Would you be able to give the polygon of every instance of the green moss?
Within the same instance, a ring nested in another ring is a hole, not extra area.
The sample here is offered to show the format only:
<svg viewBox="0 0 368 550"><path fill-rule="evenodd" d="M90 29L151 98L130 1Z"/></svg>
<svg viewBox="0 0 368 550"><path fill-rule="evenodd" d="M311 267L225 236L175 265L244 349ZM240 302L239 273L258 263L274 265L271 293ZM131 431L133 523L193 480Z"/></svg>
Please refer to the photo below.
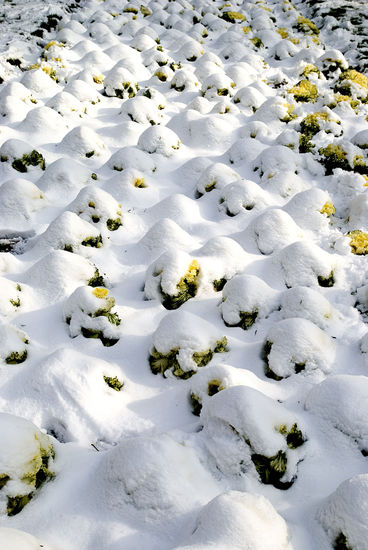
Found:
<svg viewBox="0 0 368 550"><path fill-rule="evenodd" d="M197 260L193 260L189 266L187 273L182 277L176 286L178 290L177 294L171 295L165 293L161 291L163 298L162 304L166 309L173 310L178 308L189 299L195 296L197 292L198 288L198 281L200 274L200 269Z"/></svg>
<svg viewBox="0 0 368 550"><path fill-rule="evenodd" d="M107 385L114 390L119 392L123 388L124 384L122 381L121 383L117 377L114 377L104 376L104 380Z"/></svg>
<svg viewBox="0 0 368 550"><path fill-rule="evenodd" d="M334 168L340 168L344 170L351 171L351 167L348 160L346 151L339 145L329 144L327 147L318 149L321 156L320 162L324 165L326 175L332 175Z"/></svg>
<svg viewBox="0 0 368 550"><path fill-rule="evenodd" d="M27 359L28 354L27 350L22 351L24 352L13 352L8 355L4 361L8 364L19 364L23 362Z"/></svg>
<svg viewBox="0 0 368 550"><path fill-rule="evenodd" d="M269 457L255 453L251 455L251 458L260 478L261 482L265 484L271 484L276 488L285 490L291 487L293 481L287 482L282 482L281 479L285 473L287 468L287 457L285 452L280 450L275 456Z"/></svg>
<svg viewBox="0 0 368 550"><path fill-rule="evenodd" d="M91 247L100 248L103 244L102 237L103 236L99 235L96 237L88 237L80 243L84 246L89 247Z"/></svg>
<svg viewBox="0 0 368 550"><path fill-rule="evenodd" d="M288 90L289 93L293 94L296 101L301 102L311 102L311 103L315 102L318 96L318 90L316 85L311 83L309 80L301 80L297 85Z"/></svg>
<svg viewBox="0 0 368 550"><path fill-rule="evenodd" d="M24 173L28 171L28 166L39 166L44 171L46 166L45 164L45 160L42 154L35 150L31 150L33 151L29 154L25 154L20 158L14 159L12 163L12 167L19 172Z"/></svg>
<svg viewBox="0 0 368 550"><path fill-rule="evenodd" d="M120 217L119 217L115 219L109 218L106 223L108 230L112 231L116 231L120 227L122 226L122 222Z"/></svg>
<svg viewBox="0 0 368 550"><path fill-rule="evenodd" d="M336 538L333 545L334 550L353 550L348 544L348 542L346 537L341 531L338 536Z"/></svg>
<svg viewBox="0 0 368 550"><path fill-rule="evenodd" d="M4 488L7 483L10 480L10 476L7 474L0 474L0 490Z"/></svg>
<svg viewBox="0 0 368 550"><path fill-rule="evenodd" d="M32 499L33 493L32 491L31 493L24 495L19 495L12 497L8 496L7 501L7 515L9 516L13 516L21 512L22 510L26 505Z"/></svg>
<svg viewBox="0 0 368 550"><path fill-rule="evenodd" d="M90 278L87 284L92 287L103 287L105 286L105 282L103 276L101 276L98 269L96 267L93 277Z"/></svg>

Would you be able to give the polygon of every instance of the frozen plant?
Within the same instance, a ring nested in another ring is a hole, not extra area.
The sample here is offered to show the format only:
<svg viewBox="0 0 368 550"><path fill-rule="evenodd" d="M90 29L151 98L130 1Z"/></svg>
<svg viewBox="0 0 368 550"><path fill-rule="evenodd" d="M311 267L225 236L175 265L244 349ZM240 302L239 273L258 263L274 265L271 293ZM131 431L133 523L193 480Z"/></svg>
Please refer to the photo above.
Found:
<svg viewBox="0 0 368 550"><path fill-rule="evenodd" d="M280 173L288 171L294 171L297 175L300 161L297 154L293 152L290 148L280 145L276 145L267 148L263 151L260 154L255 160L253 164L253 170L257 172L264 182Z"/></svg>
<svg viewBox="0 0 368 550"><path fill-rule="evenodd" d="M66 211L61 214L50 224L46 230L40 237L40 245L58 249L62 249L68 252L72 252L81 251L81 247L89 247L100 248L103 243L101 235L97 228L85 220L81 218L73 212Z"/></svg>
<svg viewBox="0 0 368 550"><path fill-rule="evenodd" d="M145 286L145 296L149 299L156 299L160 300L165 308L170 310L179 308L185 302L196 295L198 288L200 273L200 266L197 260L192 258L185 252L172 250L164 253L148 268Z"/></svg>
<svg viewBox="0 0 368 550"><path fill-rule="evenodd" d="M208 364L216 353L222 353L228 351L226 338L216 331L210 323L188 312L179 310L164 317L154 333L152 341L153 345L150 352L149 361L151 369L154 374L163 374L166 378L169 372L178 378L187 379L197 372L199 368Z"/></svg>
<svg viewBox="0 0 368 550"><path fill-rule="evenodd" d="M44 156L27 143L17 139L8 139L0 148L0 162L9 162L13 168L19 172L24 173L28 171L29 167L38 167L45 171L46 166Z"/></svg>
<svg viewBox="0 0 368 550"><path fill-rule="evenodd" d="M83 219L93 224L101 223L105 225L109 231L115 231L122 225L121 212L121 204L116 201L110 194L93 185L86 185L79 193L75 200L68 206L68 210L75 213Z"/></svg>
<svg viewBox="0 0 368 550"><path fill-rule="evenodd" d="M252 227L256 243L259 249L262 254L270 254L304 237L302 230L298 226L290 215L281 209L277 208L272 208L265 211L258 215L252 223Z"/></svg>
<svg viewBox="0 0 368 550"><path fill-rule="evenodd" d="M268 316L272 311L277 309L279 304L278 296L278 292L274 290L262 280L255 276L249 275L237 275L226 283L223 289L223 295L222 302L220 306L222 316L227 326L238 326L247 331L254 323L260 319Z"/></svg>
<svg viewBox="0 0 368 550"><path fill-rule="evenodd" d="M134 75L127 69L123 67L113 67L106 76L103 84L105 93L108 96L115 96L121 99L125 99L134 97L139 89L138 83L137 83Z"/></svg>
<svg viewBox="0 0 368 550"><path fill-rule="evenodd" d="M203 427L203 440L217 467L226 475L249 474L257 478L264 484L271 484L276 488L285 490L291 487L296 478L297 464L303 456L299 448L305 443L305 437L297 424L293 415L277 402L255 389L245 386L238 385L220 391L204 402L200 417Z"/></svg>
<svg viewBox="0 0 368 550"><path fill-rule="evenodd" d="M138 142L138 147L143 150L151 154L156 153L160 154L166 157L170 157L180 148L181 142L179 138L174 131L166 127L160 126L153 126L146 129L140 136Z"/></svg>
<svg viewBox="0 0 368 550"><path fill-rule="evenodd" d="M228 216L234 216L240 214L241 212L252 211L257 212L268 206L271 202L267 192L262 189L258 184L250 180L241 180L229 184L224 187L221 195L219 208L225 211Z"/></svg>
<svg viewBox="0 0 368 550"><path fill-rule="evenodd" d="M16 327L9 324L0 324L0 361L8 365L13 365L22 363L27 359L28 353L28 349L27 349L29 342L28 336L22 331Z"/></svg>
<svg viewBox="0 0 368 550"><path fill-rule="evenodd" d="M322 330L312 322L302 318L290 318L280 321L271 328L267 335L263 350L263 355L266 363L265 372L267 377L277 380L305 371L306 373L318 369L327 374L330 370L335 358L336 348L334 341Z"/></svg>
<svg viewBox="0 0 368 550"><path fill-rule="evenodd" d="M126 118L134 122L141 124L149 124L153 125L162 123L163 116L161 111L149 98L144 95L134 97L123 102L120 113Z"/></svg>
<svg viewBox="0 0 368 550"><path fill-rule="evenodd" d="M107 152L106 148L102 140L94 130L86 126L77 126L67 133L63 139L57 147L60 151L76 157L87 159L96 156L100 156Z"/></svg>
<svg viewBox="0 0 368 550"><path fill-rule="evenodd" d="M285 319L298 317L306 319L316 325L323 330L327 329L332 323L338 319L338 313L328 300L317 290L304 286L298 285L283 292L280 297L280 303L281 309L280 314L282 319Z"/></svg>
<svg viewBox="0 0 368 550"><path fill-rule="evenodd" d="M201 174L197 182L196 187L197 194L201 196L215 189L221 189L230 183L239 180L240 178L239 174L233 169L222 163L213 163L208 166Z"/></svg>
<svg viewBox="0 0 368 550"><path fill-rule="evenodd" d="M4 515L13 516L19 513L32 498L43 484L54 476L52 469L53 465L54 451L49 437L43 433L31 422L22 418L8 414L0 413L0 437L1 441L0 456L0 513Z"/></svg>
<svg viewBox="0 0 368 550"><path fill-rule="evenodd" d="M118 328L121 324L121 320L117 312L113 310L115 303L115 299L109 295L108 289L100 287L92 288L88 286L84 286L76 289L66 302L63 309L63 314L64 320L69 326L70 336L73 338L81 334L86 338L100 339L104 346L112 346L118 342L120 336L120 332Z"/></svg>

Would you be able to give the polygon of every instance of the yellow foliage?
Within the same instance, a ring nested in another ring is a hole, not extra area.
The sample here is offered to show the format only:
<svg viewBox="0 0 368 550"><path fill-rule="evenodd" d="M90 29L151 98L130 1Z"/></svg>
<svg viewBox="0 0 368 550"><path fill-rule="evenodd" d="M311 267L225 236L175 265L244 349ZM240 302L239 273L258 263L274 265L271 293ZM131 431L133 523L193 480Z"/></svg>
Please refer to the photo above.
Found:
<svg viewBox="0 0 368 550"><path fill-rule="evenodd" d="M368 233L363 232L359 230L348 232L348 236L350 237L350 245L353 253L357 255L364 255L368 253Z"/></svg>
<svg viewBox="0 0 368 550"><path fill-rule="evenodd" d="M320 211L322 214L326 214L328 216L335 214L335 208L332 202L331 201L327 201L324 205Z"/></svg>
<svg viewBox="0 0 368 550"><path fill-rule="evenodd" d="M106 288L96 287L92 292L93 295L100 299L103 299L107 297L109 291Z"/></svg>

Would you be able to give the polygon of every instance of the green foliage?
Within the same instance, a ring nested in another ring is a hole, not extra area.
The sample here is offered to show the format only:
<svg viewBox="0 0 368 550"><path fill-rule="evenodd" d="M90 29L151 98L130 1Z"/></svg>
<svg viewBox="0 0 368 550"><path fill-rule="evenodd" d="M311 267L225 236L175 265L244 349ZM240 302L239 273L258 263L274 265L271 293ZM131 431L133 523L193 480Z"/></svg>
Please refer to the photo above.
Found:
<svg viewBox="0 0 368 550"><path fill-rule="evenodd" d="M10 479L10 476L7 474L0 474L0 490L4 487Z"/></svg>
<svg viewBox="0 0 368 550"><path fill-rule="evenodd" d="M198 287L198 281L200 274L200 269L197 260L193 260L189 267L187 272L180 280L176 286L178 291L175 295L171 295L164 293L161 288L161 292L163 297L162 303L165 308L169 310L173 310L178 308L188 300L196 295Z"/></svg>
<svg viewBox="0 0 368 550"><path fill-rule="evenodd" d="M96 267L93 277L90 278L87 284L92 287L103 287L105 286L105 282L103 276L101 275L100 274L98 269Z"/></svg>
<svg viewBox="0 0 368 550"><path fill-rule="evenodd" d="M332 175L334 168L340 168L347 171L352 171L346 152L340 145L330 144L326 147L318 149L321 156L320 162L324 165L326 175Z"/></svg>
<svg viewBox="0 0 368 550"><path fill-rule="evenodd" d="M85 327L81 327L81 331L82 335L86 338L100 339L100 340L105 347L111 347L115 345L119 340L118 338L111 338L105 337L102 331L97 331Z"/></svg>
<svg viewBox="0 0 368 550"><path fill-rule="evenodd" d="M94 157L95 151L93 150L88 152L84 155L88 158L91 158L93 155Z"/></svg>
<svg viewBox="0 0 368 550"><path fill-rule="evenodd" d="M346 537L341 531L340 533L336 538L334 542L334 547L333 545L334 550L352 550L352 549L349 545L348 547L348 542Z"/></svg>
<svg viewBox="0 0 368 550"><path fill-rule="evenodd" d="M333 271L331 271L331 273L326 277L321 276L321 275L317 277L318 283L321 287L326 287L328 288L334 286L335 281Z"/></svg>
<svg viewBox="0 0 368 550"><path fill-rule="evenodd" d="M81 242L82 245L87 247L91 247L100 248L103 244L102 237L103 236L99 235L96 237L88 237Z"/></svg>
<svg viewBox="0 0 368 550"><path fill-rule="evenodd" d="M261 482L265 484L271 484L276 488L285 490L291 487L293 481L286 482L282 482L281 479L285 473L287 468L287 457L285 452L280 450L275 456L269 457L255 453L251 455L251 458L260 478Z"/></svg>
<svg viewBox="0 0 368 550"><path fill-rule="evenodd" d="M239 315L241 319L237 326L241 327L243 330L247 330L254 324L257 319L258 315L258 312L259 311L255 310L251 312L246 312L240 311Z"/></svg>
<svg viewBox="0 0 368 550"><path fill-rule="evenodd" d="M45 170L46 166L45 164L45 160L42 154L41 154L36 150L32 150L31 154L25 154L20 158L14 159L12 163L12 167L19 172L24 173L28 171L28 166L40 166L41 170ZM1 157L4 158L6 157Z"/></svg>
<svg viewBox="0 0 368 550"><path fill-rule="evenodd" d="M22 510L26 505L32 499L33 493L33 492L28 493L30 494L23 495L19 495L12 497L8 496L7 501L7 515L9 516L13 516L21 512Z"/></svg>
<svg viewBox="0 0 368 550"><path fill-rule="evenodd" d="M114 390L119 392L123 388L124 384L122 381L121 383L117 377L114 377L104 376L104 380L107 385Z"/></svg>
<svg viewBox="0 0 368 550"><path fill-rule="evenodd" d="M220 279L214 280L213 283L214 290L217 292L222 291L227 281L227 279L226 278L222 278Z"/></svg>
<svg viewBox="0 0 368 550"><path fill-rule="evenodd" d="M120 217L119 217L115 219L109 218L106 223L108 230L112 231L116 231L120 227L122 226L122 222Z"/></svg>
<svg viewBox="0 0 368 550"><path fill-rule="evenodd" d="M8 355L4 361L8 364L19 364L23 362L27 359L28 354L27 350L22 351L24 352L13 352Z"/></svg>

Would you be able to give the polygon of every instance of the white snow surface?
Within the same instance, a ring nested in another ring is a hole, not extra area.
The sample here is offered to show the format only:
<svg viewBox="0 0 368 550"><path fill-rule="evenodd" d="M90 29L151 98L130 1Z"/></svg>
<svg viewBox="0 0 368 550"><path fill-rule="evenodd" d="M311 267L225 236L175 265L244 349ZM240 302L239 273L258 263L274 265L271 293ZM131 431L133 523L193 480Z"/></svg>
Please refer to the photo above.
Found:
<svg viewBox="0 0 368 550"><path fill-rule="evenodd" d="M0 550L249 550L330 550L343 540L351 550L367 550L368 356L368 274L365 256L368 252L368 117L366 73L347 73L346 69L364 70L364 6L354 0L344 22L333 3L258 1L150 0L146 3L111 0L40 1L2 2L0 19ZM41 459L50 442L56 455L49 463L53 475L16 514L7 516L9 500L30 491L26 475ZM165 310L163 295L177 295L189 269L196 271L195 291L173 311ZM150 370L150 354L161 354L163 376ZM181 369L182 380L164 360L168 353ZM285 467L275 482L268 469ZM254 321L242 327L243 313Z"/></svg>

